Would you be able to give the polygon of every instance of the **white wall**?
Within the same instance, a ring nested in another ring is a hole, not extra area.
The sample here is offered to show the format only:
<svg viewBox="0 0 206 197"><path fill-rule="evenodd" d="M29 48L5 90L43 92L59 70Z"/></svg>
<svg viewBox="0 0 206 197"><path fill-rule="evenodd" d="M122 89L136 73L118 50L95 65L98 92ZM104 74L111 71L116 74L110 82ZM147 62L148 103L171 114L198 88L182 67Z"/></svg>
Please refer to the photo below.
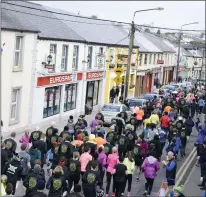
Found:
<svg viewBox="0 0 206 197"><path fill-rule="evenodd" d="M35 44L37 40L37 34L33 33L23 33L23 47L23 51L22 62L23 70L19 72L13 72L14 59L15 41L16 35L20 35L20 32L16 32L1 30L1 40L2 44L5 43L3 47L2 59L1 76L1 114L4 125L3 129L5 132L24 127L28 126L29 108L30 101L31 79L31 73L32 67L36 62L36 51ZM11 106L11 101L12 87L22 87L21 92L20 109L19 116L20 118L19 123L13 125L9 125Z"/></svg>

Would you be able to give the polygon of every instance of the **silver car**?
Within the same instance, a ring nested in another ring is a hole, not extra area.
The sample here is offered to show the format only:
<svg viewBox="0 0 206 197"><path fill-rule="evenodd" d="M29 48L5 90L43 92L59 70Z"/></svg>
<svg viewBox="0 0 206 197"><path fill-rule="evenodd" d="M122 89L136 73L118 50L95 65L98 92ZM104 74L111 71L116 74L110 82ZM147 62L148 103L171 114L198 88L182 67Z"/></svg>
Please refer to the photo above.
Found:
<svg viewBox="0 0 206 197"><path fill-rule="evenodd" d="M111 120L117 116L117 114L119 114L121 112L126 112L127 114L128 120L129 120L132 114L131 110L125 105L123 104L106 104L102 107L101 112L104 116L105 123L106 122L111 123Z"/></svg>

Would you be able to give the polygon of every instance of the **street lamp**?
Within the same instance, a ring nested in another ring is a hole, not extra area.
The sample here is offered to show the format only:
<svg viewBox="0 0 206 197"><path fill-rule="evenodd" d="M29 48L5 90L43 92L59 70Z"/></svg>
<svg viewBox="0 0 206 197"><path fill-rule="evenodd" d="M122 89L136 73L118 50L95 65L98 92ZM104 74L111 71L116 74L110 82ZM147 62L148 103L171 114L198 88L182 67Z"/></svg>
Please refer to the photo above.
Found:
<svg viewBox="0 0 206 197"><path fill-rule="evenodd" d="M130 33L132 34L130 35L129 50L128 58L127 67L126 74L125 85L123 99L125 101L127 97L128 92L129 80L130 71L131 57L133 48L134 38L135 29L134 20L136 13L148 11L152 11L156 10L161 11L165 9L161 7L157 7L157 8L148 9L140 10L135 11L133 15L133 19L132 20Z"/></svg>
<svg viewBox="0 0 206 197"><path fill-rule="evenodd" d="M193 25L194 24L198 24L198 22L194 22L192 23L184 24L182 25L180 30L179 33L178 46L178 50L177 63L176 78L176 82L178 79L178 75L179 71L178 73L180 60L180 55L181 41L182 28L185 26Z"/></svg>

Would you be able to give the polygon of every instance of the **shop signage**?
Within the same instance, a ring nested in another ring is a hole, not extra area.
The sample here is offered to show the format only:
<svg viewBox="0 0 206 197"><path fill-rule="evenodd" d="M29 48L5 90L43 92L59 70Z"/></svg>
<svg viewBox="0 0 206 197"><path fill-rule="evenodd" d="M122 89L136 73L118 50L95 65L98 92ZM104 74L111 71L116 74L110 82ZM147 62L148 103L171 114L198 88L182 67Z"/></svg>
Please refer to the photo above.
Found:
<svg viewBox="0 0 206 197"><path fill-rule="evenodd" d="M165 71L169 71L173 70L173 67L169 67L165 68Z"/></svg>
<svg viewBox="0 0 206 197"><path fill-rule="evenodd" d="M164 60L157 60L157 64L164 64Z"/></svg>
<svg viewBox="0 0 206 197"><path fill-rule="evenodd" d="M100 71L96 72L87 72L86 75L86 80L96 79L103 78L104 78L104 71Z"/></svg>
<svg viewBox="0 0 206 197"><path fill-rule="evenodd" d="M96 58L96 67L100 68L104 67L105 63L105 56L99 55L97 55Z"/></svg>
<svg viewBox="0 0 206 197"><path fill-rule="evenodd" d="M145 72L137 72L137 76L145 76Z"/></svg>
<svg viewBox="0 0 206 197"><path fill-rule="evenodd" d="M37 80L37 85L38 87L42 86L46 86L50 85L59 84L68 83L77 81L82 80L82 73L73 73L75 74L70 74L60 75L52 76L38 77Z"/></svg>

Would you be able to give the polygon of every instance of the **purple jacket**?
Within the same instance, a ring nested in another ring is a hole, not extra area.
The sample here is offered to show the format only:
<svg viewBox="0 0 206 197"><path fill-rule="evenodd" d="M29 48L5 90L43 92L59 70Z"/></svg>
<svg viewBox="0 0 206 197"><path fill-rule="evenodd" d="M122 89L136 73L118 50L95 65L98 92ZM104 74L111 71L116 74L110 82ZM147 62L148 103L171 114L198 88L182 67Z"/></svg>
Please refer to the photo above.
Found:
<svg viewBox="0 0 206 197"><path fill-rule="evenodd" d="M99 153L98 158L98 160L102 166L102 169L105 171L107 163L107 157L105 153L104 152L100 152L102 153Z"/></svg>
<svg viewBox="0 0 206 197"><path fill-rule="evenodd" d="M96 127L97 125L98 127L98 122L96 120L92 120L94 121L91 121L90 125L91 129L91 133L93 134Z"/></svg>
<svg viewBox="0 0 206 197"><path fill-rule="evenodd" d="M142 165L142 170L143 168L145 178L148 178L155 179L157 175L157 171L161 168L160 167L157 159L152 156L150 156L146 158L145 159Z"/></svg>

